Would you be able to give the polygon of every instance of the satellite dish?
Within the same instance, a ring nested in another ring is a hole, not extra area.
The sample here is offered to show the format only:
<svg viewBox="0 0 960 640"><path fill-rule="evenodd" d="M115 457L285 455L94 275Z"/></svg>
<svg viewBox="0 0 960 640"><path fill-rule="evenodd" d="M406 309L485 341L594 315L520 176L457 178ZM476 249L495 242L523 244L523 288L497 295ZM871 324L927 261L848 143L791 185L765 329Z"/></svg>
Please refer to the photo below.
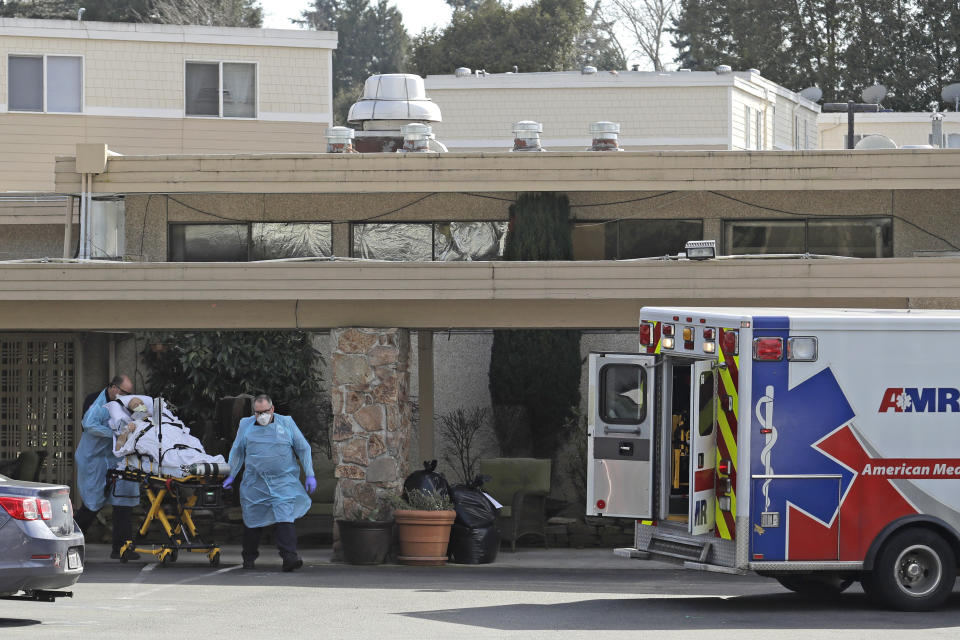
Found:
<svg viewBox="0 0 960 640"><path fill-rule="evenodd" d="M898 149L897 145L893 140L886 136L879 134L872 134L866 136L856 143L854 148L859 150L864 149L870 150L871 149Z"/></svg>
<svg viewBox="0 0 960 640"><path fill-rule="evenodd" d="M960 102L960 83L953 83L943 88L941 95L944 102L949 103L953 103L955 106L955 110L958 110L957 107Z"/></svg>
<svg viewBox="0 0 960 640"><path fill-rule="evenodd" d="M881 84L877 84L863 89L861 96L863 102L870 104L880 104L887 95L887 90L885 86Z"/></svg>
<svg viewBox="0 0 960 640"><path fill-rule="evenodd" d="M822 90L814 85L810 87L806 88L799 92L799 95L804 98L813 102L818 102L822 97Z"/></svg>

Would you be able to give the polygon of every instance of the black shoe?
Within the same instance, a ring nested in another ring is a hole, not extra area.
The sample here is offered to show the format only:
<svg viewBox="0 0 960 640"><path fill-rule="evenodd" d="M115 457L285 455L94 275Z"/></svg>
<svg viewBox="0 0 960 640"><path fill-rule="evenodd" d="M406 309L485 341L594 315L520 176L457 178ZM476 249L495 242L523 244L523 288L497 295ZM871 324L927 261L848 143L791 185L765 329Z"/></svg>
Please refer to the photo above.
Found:
<svg viewBox="0 0 960 640"><path fill-rule="evenodd" d="M284 562L282 566L282 572L291 572L296 570L302 567L303 563L302 559L298 557L296 560L289 562Z"/></svg>
<svg viewBox="0 0 960 640"><path fill-rule="evenodd" d="M252 560L244 560L242 565L242 569L247 570L251 570L255 569L255 562Z"/></svg>
<svg viewBox="0 0 960 640"><path fill-rule="evenodd" d="M113 550L110 555L110 558L116 560L121 560L121 559L129 561L132 560L137 560L141 557L139 553L135 551L131 550L126 551L123 555L119 550Z"/></svg>

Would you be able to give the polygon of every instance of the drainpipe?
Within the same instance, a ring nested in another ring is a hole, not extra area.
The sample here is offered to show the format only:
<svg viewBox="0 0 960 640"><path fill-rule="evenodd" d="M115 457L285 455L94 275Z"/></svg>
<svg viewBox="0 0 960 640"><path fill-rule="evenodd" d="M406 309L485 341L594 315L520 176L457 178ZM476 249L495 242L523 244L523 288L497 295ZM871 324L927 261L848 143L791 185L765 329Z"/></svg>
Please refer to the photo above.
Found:
<svg viewBox="0 0 960 640"><path fill-rule="evenodd" d="M79 214L80 230L79 247L77 258L81 259L87 259L87 214L88 210L87 203L87 182L88 174L82 172L81 179L80 211Z"/></svg>

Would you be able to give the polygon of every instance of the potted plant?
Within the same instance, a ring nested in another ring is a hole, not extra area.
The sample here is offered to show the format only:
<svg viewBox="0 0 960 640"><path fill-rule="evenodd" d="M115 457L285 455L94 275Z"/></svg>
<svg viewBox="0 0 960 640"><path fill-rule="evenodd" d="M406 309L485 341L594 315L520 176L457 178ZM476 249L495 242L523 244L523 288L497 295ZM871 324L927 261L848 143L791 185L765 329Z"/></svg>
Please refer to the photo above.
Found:
<svg viewBox="0 0 960 640"><path fill-rule="evenodd" d="M337 519L342 551L345 559L350 564L363 565L382 564L390 551L393 537L393 520L390 516L390 508L386 505L381 505L378 509L366 511L359 506L346 519Z"/></svg>
<svg viewBox="0 0 960 640"><path fill-rule="evenodd" d="M396 497L394 516L397 524L400 548L399 563L411 565L446 565L451 526L455 519L456 513L448 496L442 493L417 489L407 491L403 498Z"/></svg>

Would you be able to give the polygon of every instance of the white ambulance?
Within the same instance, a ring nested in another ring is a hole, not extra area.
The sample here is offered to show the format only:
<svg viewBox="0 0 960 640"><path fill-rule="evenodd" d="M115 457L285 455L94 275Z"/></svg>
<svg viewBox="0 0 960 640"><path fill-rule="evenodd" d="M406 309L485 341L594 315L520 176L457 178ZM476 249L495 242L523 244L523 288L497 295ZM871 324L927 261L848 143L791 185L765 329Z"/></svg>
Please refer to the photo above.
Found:
<svg viewBox="0 0 960 640"><path fill-rule="evenodd" d="M590 354L587 515L637 519L634 548L616 550L631 557L675 560L690 568L733 573L752 571L775 578L788 589L807 594L837 594L857 580L874 601L901 610L927 610L942 604L954 587L960 548L960 311L648 307L641 309L638 353L596 353Z"/></svg>

